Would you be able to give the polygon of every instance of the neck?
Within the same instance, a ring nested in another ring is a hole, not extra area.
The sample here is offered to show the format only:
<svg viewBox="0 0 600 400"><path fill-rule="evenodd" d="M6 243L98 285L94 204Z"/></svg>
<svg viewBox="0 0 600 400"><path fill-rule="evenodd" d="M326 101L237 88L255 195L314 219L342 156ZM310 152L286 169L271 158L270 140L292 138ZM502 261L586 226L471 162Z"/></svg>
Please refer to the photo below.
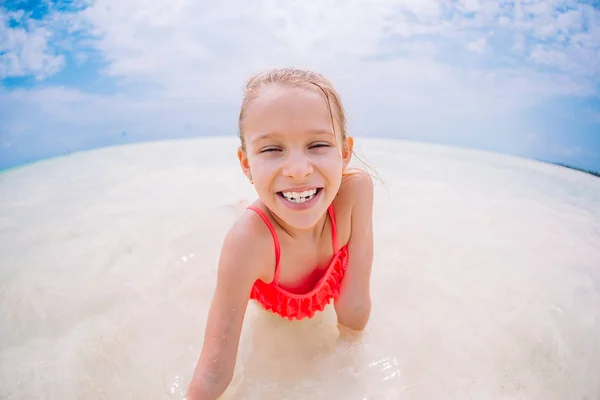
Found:
<svg viewBox="0 0 600 400"><path fill-rule="evenodd" d="M319 240L321 237L325 228L328 212L325 212L315 225L307 229L300 229L292 227L279 218L268 210L269 213L273 219L282 230L291 237L298 240Z"/></svg>

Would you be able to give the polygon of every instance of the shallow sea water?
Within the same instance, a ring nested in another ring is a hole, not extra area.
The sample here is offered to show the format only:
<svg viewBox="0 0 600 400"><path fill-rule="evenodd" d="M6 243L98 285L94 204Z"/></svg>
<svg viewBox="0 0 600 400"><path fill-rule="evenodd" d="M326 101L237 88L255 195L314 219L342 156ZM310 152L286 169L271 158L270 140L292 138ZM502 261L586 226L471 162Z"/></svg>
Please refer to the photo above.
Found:
<svg viewBox="0 0 600 400"><path fill-rule="evenodd" d="M386 183L377 183L374 214L375 250L372 283L373 309L369 325L360 338L339 337L332 307L310 321L289 322L250 306L245 321L234 380L224 399L600 399L600 180L588 174L533 161L487 153L398 141L358 139L357 145ZM213 291L220 245L227 228L256 195L237 166L235 138L205 138L102 149L41 162L0 173L0 399L182 399L200 351L209 302Z"/></svg>

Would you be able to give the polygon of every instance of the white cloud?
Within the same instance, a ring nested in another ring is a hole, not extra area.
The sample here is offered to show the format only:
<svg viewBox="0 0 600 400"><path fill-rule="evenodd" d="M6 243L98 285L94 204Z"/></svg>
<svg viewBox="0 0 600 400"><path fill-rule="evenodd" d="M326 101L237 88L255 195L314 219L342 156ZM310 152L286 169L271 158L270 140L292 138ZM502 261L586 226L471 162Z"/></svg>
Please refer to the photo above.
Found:
<svg viewBox="0 0 600 400"><path fill-rule="evenodd" d="M392 10L393 3L380 1L366 7L363 1L350 1L332 7L330 2L308 2L298 3L267 1L247 3L213 3L209 6L200 2L182 0L170 1L133 1L106 0L97 2L82 14L85 19L102 38L95 44L110 63L107 74L126 79L143 79L165 86L169 91L189 96L188 87L193 86L196 92L209 91L214 94L230 86L222 80L238 82L255 70L271 65L302 63L318 69L343 66L345 62L368 54L376 47L386 23L385 18ZM418 10L415 2L410 4L413 11Z"/></svg>
<svg viewBox="0 0 600 400"><path fill-rule="evenodd" d="M414 51L420 44L414 40L424 36L430 37L425 45L431 54L432 47L440 47L435 40L449 40L479 54L489 47L502 55L507 49L494 49L493 44L484 37L493 29L499 30L500 35L517 33L517 48L530 51L532 61L548 60L550 53L554 59L571 57L573 64L581 63L590 52L578 54L557 45L543 50L523 38L536 32L546 37L558 31L578 32L577 24L581 25L581 9L560 13L546 1L530 1L524 5L517 4L512 11L502 2L482 2L461 0L455 8L449 3L432 0L377 1L369 2L358 0L336 3L329 1L295 3L272 1L203 4L187 0L165 1L139 0L135 1L99 0L81 14L82 19L100 39L94 43L109 63L105 72L126 81L144 81L163 87L171 96L183 97L207 95L231 98L239 93L239 86L251 72L272 65L297 64L321 70L335 77L352 75L358 79L366 73L374 73L386 63L397 61L382 60L378 63L364 63L363 58L380 53L404 53L408 42L413 48L411 60L418 64L423 52ZM439 58L434 68L447 74L445 64L454 60ZM490 70L502 75L502 66L494 67L492 59ZM578 41L594 41L586 34L580 34ZM475 12L475 18L463 16L459 11ZM558 18L551 29L548 20L556 14ZM526 13L532 13L537 17L527 22ZM575 76L573 88L581 86ZM461 76L448 76L450 81ZM559 84L556 92L564 92ZM422 84L429 85L428 81L421 79Z"/></svg>
<svg viewBox="0 0 600 400"><path fill-rule="evenodd" d="M475 12L481 10L481 4L479 0L459 0L458 5L459 9L463 10L467 12Z"/></svg>
<svg viewBox="0 0 600 400"><path fill-rule="evenodd" d="M578 32L581 30L583 21L581 10L570 10L566 12L560 14L557 19L557 25L559 29L564 33L569 33Z"/></svg>
<svg viewBox="0 0 600 400"><path fill-rule="evenodd" d="M509 18L505 16L500 16L498 20L498 23L500 27L504 27L509 25L511 21L510 18Z"/></svg>
<svg viewBox="0 0 600 400"><path fill-rule="evenodd" d="M556 50L550 49L546 49L542 46L538 46L531 52L531 58L538 63L547 65L554 66L565 69L569 68L571 65L566 55L562 52Z"/></svg>
<svg viewBox="0 0 600 400"><path fill-rule="evenodd" d="M424 20L433 18L437 18L441 16L442 6L443 3L441 3L437 0L401 0L396 2L399 7L403 8L417 16L419 18ZM389 2L393 4L394 2Z"/></svg>
<svg viewBox="0 0 600 400"><path fill-rule="evenodd" d="M0 9L0 26L4 33L0 35L0 79L10 76L23 76L31 74L38 79L43 79L54 74L63 68L65 64L64 56L55 52L49 45L49 40L53 33L47 28L29 20L26 27L7 28L10 22L22 22L25 17L24 12L6 12Z"/></svg>
<svg viewBox="0 0 600 400"><path fill-rule="evenodd" d="M483 53L485 50L487 42L485 37L483 37L469 43L467 47L470 50L477 53Z"/></svg>
<svg viewBox="0 0 600 400"><path fill-rule="evenodd" d="M64 60L58 52L69 48L78 62L86 62L84 46L91 45L106 63L101 73L118 80L117 95L86 94L76 89L52 88L4 94L6 100L28 105L31 120L47 120L90 132L130 129L148 137L169 131L210 126L216 131L234 132L242 85L251 73L270 66L293 65L321 70L335 82L347 103L354 130L365 133L379 131L386 127L418 136L476 135L464 132L467 125L482 135L483 128L497 120L519 132L519 112L555 96L596 94L600 76L600 11L588 5L572 3L569 9L558 8L566 4L542 0L504 1L381 0L315 1L293 2L273 0L206 2L190 0L96 0L80 13L55 14L27 29L8 29L9 34L0 42L7 50L0 63L0 76L30 73L42 78L62 68ZM74 32L92 35L79 43L66 34ZM64 34L52 36L58 30Z"/></svg>

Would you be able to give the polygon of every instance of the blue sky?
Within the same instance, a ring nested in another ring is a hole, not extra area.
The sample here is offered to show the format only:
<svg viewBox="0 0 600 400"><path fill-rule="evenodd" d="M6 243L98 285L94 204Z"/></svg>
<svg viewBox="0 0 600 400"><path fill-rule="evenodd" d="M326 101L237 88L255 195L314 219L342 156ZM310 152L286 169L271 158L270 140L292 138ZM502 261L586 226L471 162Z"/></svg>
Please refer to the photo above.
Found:
<svg viewBox="0 0 600 400"><path fill-rule="evenodd" d="M289 2L273 0L207 2L190 0L82 0L66 1L0 0L0 169L44 158L105 145L207 135L235 135L242 86L249 75L266 67L295 65L324 72L340 90L349 116L351 134L357 138L379 136L457 145L561 162L600 171L600 7L597 1L539 0L366 0Z"/></svg>

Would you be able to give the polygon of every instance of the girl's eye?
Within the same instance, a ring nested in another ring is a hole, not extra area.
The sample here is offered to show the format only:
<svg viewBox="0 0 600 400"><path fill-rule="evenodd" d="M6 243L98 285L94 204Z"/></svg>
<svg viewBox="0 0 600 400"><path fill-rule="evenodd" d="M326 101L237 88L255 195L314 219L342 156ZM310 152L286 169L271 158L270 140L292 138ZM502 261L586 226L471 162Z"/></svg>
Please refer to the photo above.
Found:
<svg viewBox="0 0 600 400"><path fill-rule="evenodd" d="M264 153L269 152L279 151L280 149L273 147L269 147L267 148L262 149L261 148L260 153Z"/></svg>
<svg viewBox="0 0 600 400"><path fill-rule="evenodd" d="M329 147L331 146L327 143L317 143L312 145L311 144L310 148L318 148Z"/></svg>
<svg viewBox="0 0 600 400"><path fill-rule="evenodd" d="M267 153L278 152L282 151L280 148L276 147L265 147L258 152L261 153ZM332 146L328 143L314 143L309 146L310 149L314 149L331 147Z"/></svg>

